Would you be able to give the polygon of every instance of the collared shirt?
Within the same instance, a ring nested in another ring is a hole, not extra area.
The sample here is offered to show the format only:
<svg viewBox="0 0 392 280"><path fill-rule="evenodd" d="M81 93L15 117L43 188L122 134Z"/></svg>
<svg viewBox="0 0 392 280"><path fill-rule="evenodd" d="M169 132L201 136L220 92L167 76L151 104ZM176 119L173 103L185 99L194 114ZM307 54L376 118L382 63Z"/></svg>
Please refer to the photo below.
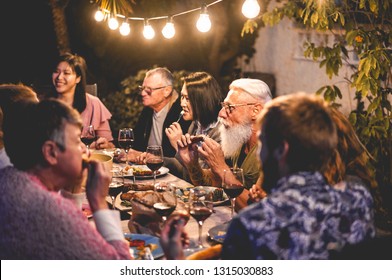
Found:
<svg viewBox="0 0 392 280"><path fill-rule="evenodd" d="M13 166L4 148L3 148L1 149L0 150L0 169L4 168L8 166Z"/></svg>
<svg viewBox="0 0 392 280"><path fill-rule="evenodd" d="M346 244L355 244L375 235L373 212L373 198L365 187L357 182L347 183L345 188L334 188L327 184L320 173L301 172L280 179L271 194L258 203L251 205L238 214L232 221L229 227L223 247L222 254L222 259L328 259L330 250L339 250Z"/></svg>
<svg viewBox="0 0 392 280"><path fill-rule="evenodd" d="M152 124L151 133L149 138L148 145L156 145L161 146L162 144L162 136L163 126L164 122L169 110L170 104L168 103L161 111L157 112L154 111L152 120Z"/></svg>

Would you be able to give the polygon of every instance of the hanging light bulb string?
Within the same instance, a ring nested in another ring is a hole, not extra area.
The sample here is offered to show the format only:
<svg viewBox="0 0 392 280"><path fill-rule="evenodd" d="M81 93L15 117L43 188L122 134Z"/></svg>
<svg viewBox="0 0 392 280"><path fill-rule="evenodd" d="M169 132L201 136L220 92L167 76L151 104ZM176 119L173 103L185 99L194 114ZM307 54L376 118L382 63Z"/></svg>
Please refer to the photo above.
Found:
<svg viewBox="0 0 392 280"><path fill-rule="evenodd" d="M200 10L200 17L196 25L200 32L208 32L211 27L211 22L207 10L209 7L224 1L225 0L217 0L208 4L204 4L200 7L185 11L175 14L144 18L146 17L130 17L116 13L116 8L115 1L110 5L111 11L104 8L99 8L95 15L95 19L98 21L102 21L107 17L109 21L109 29L115 30L118 26L122 27L117 23L117 25L113 22L118 18L122 19L123 23L126 27L121 29L120 33L125 36L130 33L129 21L144 21L144 34L147 39L153 39L155 32L149 22L156 20L162 20L166 18L167 22L162 32L163 36L168 39L172 38L174 36L175 32L173 20L176 17L195 12ZM257 0L245 0L242 9L242 13L248 18L255 18L259 14L260 8Z"/></svg>

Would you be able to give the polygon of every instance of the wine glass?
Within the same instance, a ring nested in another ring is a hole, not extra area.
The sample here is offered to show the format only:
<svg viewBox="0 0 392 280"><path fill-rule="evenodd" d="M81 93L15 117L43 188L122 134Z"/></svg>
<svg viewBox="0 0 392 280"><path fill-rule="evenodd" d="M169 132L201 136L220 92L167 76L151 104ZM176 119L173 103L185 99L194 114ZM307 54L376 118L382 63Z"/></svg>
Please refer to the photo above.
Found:
<svg viewBox="0 0 392 280"><path fill-rule="evenodd" d="M243 169L241 168L230 168L230 170L224 170L224 175L222 185L222 187L224 191L230 199L231 205L231 217L232 219L234 215L235 203L236 197L237 197L241 194L244 189L244 182Z"/></svg>
<svg viewBox="0 0 392 280"><path fill-rule="evenodd" d="M146 152L146 164L148 168L152 171L153 171L154 181L154 187L156 183L156 178L157 170L159 170L163 165L163 156L162 147L160 146L148 146Z"/></svg>
<svg viewBox="0 0 392 280"><path fill-rule="evenodd" d="M162 183L155 184L154 187L154 191L159 195L160 201L156 203L153 204L153 207L156 212L156 213L162 217L162 221L164 222L166 221L168 216L176 209L177 203L176 186L173 184L166 183L160 182Z"/></svg>
<svg viewBox="0 0 392 280"><path fill-rule="evenodd" d="M117 167L113 167L111 171L112 175L112 179L110 185L109 183L109 188L108 193L112 201L112 208L115 209L115 202L118 195L119 194L123 192L124 188L124 176L122 170L122 169L123 168L115 166Z"/></svg>
<svg viewBox="0 0 392 280"><path fill-rule="evenodd" d="M96 139L96 135L93 124L88 126L84 126L82 127L81 140L86 146L89 151L89 147Z"/></svg>
<svg viewBox="0 0 392 280"><path fill-rule="evenodd" d="M131 147L132 147L134 140L134 133L132 128L121 128L120 130L119 128L118 139L118 143L121 148L125 150L126 156L126 163L128 163L128 152Z"/></svg>
<svg viewBox="0 0 392 280"><path fill-rule="evenodd" d="M202 241L202 229L203 223L213 212L213 203L212 201L204 200L194 200L189 203L189 214L197 221L198 225L199 232L198 237L198 249L200 249L204 248Z"/></svg>

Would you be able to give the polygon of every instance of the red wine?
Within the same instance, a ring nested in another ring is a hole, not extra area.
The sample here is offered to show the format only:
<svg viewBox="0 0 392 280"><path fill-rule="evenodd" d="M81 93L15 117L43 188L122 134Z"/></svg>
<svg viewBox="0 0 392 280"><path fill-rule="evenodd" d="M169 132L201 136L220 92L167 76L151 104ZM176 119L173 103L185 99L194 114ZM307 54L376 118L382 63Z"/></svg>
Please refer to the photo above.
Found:
<svg viewBox="0 0 392 280"><path fill-rule="evenodd" d="M225 187L223 187L224 191L230 198L234 198L240 195L244 189L244 186L240 185L231 185L229 188Z"/></svg>
<svg viewBox="0 0 392 280"><path fill-rule="evenodd" d="M88 146L92 144L95 140L95 137L87 138L89 137L82 137L81 140L86 146Z"/></svg>
<svg viewBox="0 0 392 280"><path fill-rule="evenodd" d="M161 216L168 216L175 210L176 206L165 202L154 203L153 207L157 213Z"/></svg>
<svg viewBox="0 0 392 280"><path fill-rule="evenodd" d="M127 150L128 150L132 147L134 140L132 139L119 139L118 142L119 146L124 149Z"/></svg>
<svg viewBox="0 0 392 280"><path fill-rule="evenodd" d="M156 171L160 169L163 165L163 159L159 158L155 158L147 160L146 164L149 169L153 171Z"/></svg>
<svg viewBox="0 0 392 280"><path fill-rule="evenodd" d="M212 214L213 210L207 207L195 207L197 208L193 208L190 210L190 214L193 218L199 222L205 220Z"/></svg>

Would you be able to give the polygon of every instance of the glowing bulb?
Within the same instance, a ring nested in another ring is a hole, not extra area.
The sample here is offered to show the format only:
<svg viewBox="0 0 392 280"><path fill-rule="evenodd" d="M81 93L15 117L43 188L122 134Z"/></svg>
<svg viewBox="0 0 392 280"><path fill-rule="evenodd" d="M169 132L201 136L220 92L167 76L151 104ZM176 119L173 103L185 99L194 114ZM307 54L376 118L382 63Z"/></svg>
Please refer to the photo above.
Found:
<svg viewBox="0 0 392 280"><path fill-rule="evenodd" d="M211 22L208 14L206 9L202 10L202 11L196 25L198 30L201 32L208 32L211 28Z"/></svg>
<svg viewBox="0 0 392 280"><path fill-rule="evenodd" d="M146 22L144 26L143 35L146 39L150 40L150 39L154 38L155 34L155 32L151 25L147 22Z"/></svg>
<svg viewBox="0 0 392 280"><path fill-rule="evenodd" d="M165 38L170 39L174 37L175 33L175 31L174 24L171 19L170 18L162 30L162 33Z"/></svg>
<svg viewBox="0 0 392 280"><path fill-rule="evenodd" d="M108 23L109 28L112 30L116 30L118 28L119 24L117 20L113 15L109 20Z"/></svg>
<svg viewBox="0 0 392 280"><path fill-rule="evenodd" d="M100 10L99 10L95 13L94 17L97 22L99 22L103 21L104 17L104 13Z"/></svg>
<svg viewBox="0 0 392 280"><path fill-rule="evenodd" d="M130 27L129 22L128 24L125 20L120 27L119 30L121 35L125 36L129 35L130 31Z"/></svg>
<svg viewBox="0 0 392 280"><path fill-rule="evenodd" d="M260 8L259 4L257 0L245 0L245 1L242 6L242 12L244 16L250 19L252 19L258 16L260 12Z"/></svg>

